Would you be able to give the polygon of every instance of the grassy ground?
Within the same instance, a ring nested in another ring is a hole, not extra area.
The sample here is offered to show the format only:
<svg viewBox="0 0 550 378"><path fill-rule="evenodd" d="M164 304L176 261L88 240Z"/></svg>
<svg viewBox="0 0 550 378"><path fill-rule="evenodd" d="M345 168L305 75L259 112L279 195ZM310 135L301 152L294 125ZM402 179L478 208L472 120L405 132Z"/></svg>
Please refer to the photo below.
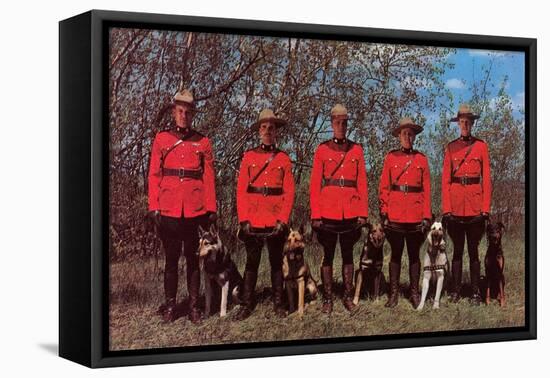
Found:
<svg viewBox="0 0 550 378"><path fill-rule="evenodd" d="M333 314L328 316L320 312L321 300L309 304L302 320L293 314L283 320L274 316L270 294L269 268L265 251L263 256L256 290L258 303L253 315L244 321L238 322L232 319L238 307L231 307L228 316L223 319L214 314L197 326L189 322L185 316L170 324L163 324L156 312L163 299L163 259L137 260L111 264L110 317L110 350L142 349L198 345L285 340L367 335L375 335L522 326L525 318L524 246L523 235L519 233L505 235L503 243L506 261L506 282L507 304L503 309L494 301L488 306L473 307L466 298L455 304L449 303L444 292L440 310L432 310L430 301L421 313L414 310L404 295L408 286L408 269L405 251L401 275L402 294L398 306L391 310L384 307L385 295L377 300L362 299L356 312L352 316L345 310L341 302L341 263L338 252L334 264L334 276L336 283L336 300ZM312 242L306 252L307 258L316 280L320 285L319 268L322 255L319 244ZM184 266L180 262L179 300L186 297ZM233 255L241 273L244 267L244 251L242 248ZM384 274L388 278L389 248L386 242L384 262ZM465 252L463 281L469 282L467 254ZM484 239L479 249L483 275L483 263L486 247ZM360 246L358 242L355 253L355 263L359 260ZM181 300L181 312L185 314L185 301ZM422 248L421 257L426 251Z"/></svg>

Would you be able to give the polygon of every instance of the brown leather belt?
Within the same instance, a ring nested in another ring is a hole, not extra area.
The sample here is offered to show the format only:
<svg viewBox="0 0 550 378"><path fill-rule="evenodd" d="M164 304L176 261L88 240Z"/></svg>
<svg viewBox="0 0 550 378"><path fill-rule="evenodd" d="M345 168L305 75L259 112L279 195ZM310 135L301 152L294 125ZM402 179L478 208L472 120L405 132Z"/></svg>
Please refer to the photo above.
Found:
<svg viewBox="0 0 550 378"><path fill-rule="evenodd" d="M481 177L477 176L479 177L452 177L451 179L451 183L457 183L463 185L468 185L479 184L481 181Z"/></svg>
<svg viewBox="0 0 550 378"><path fill-rule="evenodd" d="M265 196L283 195L283 188L281 187L269 187L265 186L261 187L257 187L250 185L246 188L248 193L262 194Z"/></svg>
<svg viewBox="0 0 550 378"><path fill-rule="evenodd" d="M418 193L423 192L423 187L419 186L401 185L392 184L391 186L391 190L393 191L397 191L407 193Z"/></svg>
<svg viewBox="0 0 550 378"><path fill-rule="evenodd" d="M355 180L349 180L341 178L339 179L323 179L323 186L329 186L348 187L357 187L357 181Z"/></svg>
<svg viewBox="0 0 550 378"><path fill-rule="evenodd" d="M198 170L181 168L163 168L162 172L164 177L165 176L176 176L180 178L185 178L202 179L203 174L202 170Z"/></svg>

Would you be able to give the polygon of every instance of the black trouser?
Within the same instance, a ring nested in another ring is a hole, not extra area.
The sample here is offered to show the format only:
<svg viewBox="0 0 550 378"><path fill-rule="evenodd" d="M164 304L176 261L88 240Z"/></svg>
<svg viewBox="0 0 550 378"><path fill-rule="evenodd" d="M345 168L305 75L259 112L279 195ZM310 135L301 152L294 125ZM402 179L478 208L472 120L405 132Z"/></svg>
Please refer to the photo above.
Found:
<svg viewBox="0 0 550 378"><path fill-rule="evenodd" d="M419 285L420 271L420 265L419 252L424 240L424 234L418 228L421 223L392 223L385 230L387 238L391 248L391 260L389 265L390 281L390 287L391 295L396 295L398 294L401 265L403 250L406 243L409 262L409 277L411 298L417 298Z"/></svg>
<svg viewBox="0 0 550 378"><path fill-rule="evenodd" d="M279 236L262 237L250 236L245 240L246 260L245 271L257 273L261 259L261 254L264 244L264 240L267 247L271 271L279 271L282 269L283 253L283 249L286 238L286 235L277 235Z"/></svg>
<svg viewBox="0 0 550 378"><path fill-rule="evenodd" d="M479 288L480 264L478 247L485 230L485 223L483 219L477 219L477 217L454 217L449 221L448 232L453 242L452 273L455 293L459 294L462 278L462 265L465 242L467 242L469 260L470 264L470 280L473 294L479 294Z"/></svg>
<svg viewBox="0 0 550 378"><path fill-rule="evenodd" d="M340 245L342 260L343 265L353 264L353 250L354 246L361 237L361 229L354 229L350 231L339 233L343 230L350 229L357 225L357 218L347 219L341 221L325 219L322 220L323 228L316 230L317 235L317 239L323 248L324 254L322 264L322 266L332 266L337 242L339 241ZM334 230L332 232L326 229Z"/></svg>
<svg viewBox="0 0 550 378"><path fill-rule="evenodd" d="M402 254L406 243L409 262L409 266L415 263L419 263L419 252L424 240L424 234L420 231L416 229L419 224L405 224L408 226L401 225L391 229L387 227L385 230L386 236L391 248L391 262L401 264Z"/></svg>
<svg viewBox="0 0 550 378"><path fill-rule="evenodd" d="M258 236L248 235L244 240L247 258L245 266L243 292L241 299L241 304L250 311L253 307L255 302L254 295L258 271L261 259L262 251L264 244L267 244L271 273L271 281L273 293L273 303L276 308L280 308L282 304L283 278L282 268L284 243L287 237L287 233L283 232L278 235L262 237ZM258 232L272 232L272 227L263 231L255 231Z"/></svg>
<svg viewBox="0 0 550 378"><path fill-rule="evenodd" d="M191 277L200 277L197 251L199 245L198 226L200 225L206 229L208 225L208 218L205 214L191 218L178 218L161 216L160 229L160 237L164 248L165 256L164 287L166 301L175 299L177 295L178 279L178 264L182 250L182 243L186 264L187 281L189 290Z"/></svg>

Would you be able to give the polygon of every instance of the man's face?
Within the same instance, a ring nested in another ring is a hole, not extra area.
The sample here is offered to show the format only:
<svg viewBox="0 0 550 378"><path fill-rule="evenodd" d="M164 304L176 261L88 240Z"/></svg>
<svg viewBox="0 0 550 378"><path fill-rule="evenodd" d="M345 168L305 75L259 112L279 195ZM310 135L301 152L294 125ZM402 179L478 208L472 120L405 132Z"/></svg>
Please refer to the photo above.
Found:
<svg viewBox="0 0 550 378"><path fill-rule="evenodd" d="M415 132L410 128L407 127L400 130L399 137L401 145L404 149L412 149L415 139Z"/></svg>
<svg viewBox="0 0 550 378"><path fill-rule="evenodd" d="M331 118L331 125L333 129L334 137L340 139L345 138L347 133L347 119L344 117L340 116L336 116Z"/></svg>
<svg viewBox="0 0 550 378"><path fill-rule="evenodd" d="M259 133L261 141L263 144L270 145L275 143L277 132L276 126L274 122L270 120L266 121L264 121L260 123L259 129Z"/></svg>
<svg viewBox="0 0 550 378"><path fill-rule="evenodd" d="M473 121L470 117L460 116L458 120L460 131L462 136L466 137L471 135L471 130L473 125Z"/></svg>
<svg viewBox="0 0 550 378"><path fill-rule="evenodd" d="M194 112L190 105L183 103L178 103L173 106L172 113L175 123L178 127L183 128L191 128Z"/></svg>

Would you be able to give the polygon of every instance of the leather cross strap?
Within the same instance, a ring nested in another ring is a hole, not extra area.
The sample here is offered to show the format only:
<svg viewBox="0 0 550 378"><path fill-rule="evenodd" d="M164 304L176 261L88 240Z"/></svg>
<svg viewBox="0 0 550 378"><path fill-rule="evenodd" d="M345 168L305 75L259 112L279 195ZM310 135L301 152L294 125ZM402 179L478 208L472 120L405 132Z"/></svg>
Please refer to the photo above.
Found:
<svg viewBox="0 0 550 378"><path fill-rule="evenodd" d="M160 167L164 169L164 162L168 154L171 152L178 146L183 142L191 137L194 133L191 129L186 135L180 138L170 147L161 155L160 163ZM176 136L173 132L170 132L170 134ZM203 163L201 160L201 164Z"/></svg>
<svg viewBox="0 0 550 378"><path fill-rule="evenodd" d="M330 180L334 178L334 176L338 170L342 165L348 153L351 148L349 144L346 147L345 153L344 154L342 158L338 163L331 173L328 178L325 178L325 180Z"/></svg>
<svg viewBox="0 0 550 378"><path fill-rule="evenodd" d="M259 177L265 170L268 166L274 159L278 153L279 152L273 152L266 162L265 163L256 174L249 182L249 186L251 186Z"/></svg>
<svg viewBox="0 0 550 378"><path fill-rule="evenodd" d="M406 164L403 169L395 179L394 182L397 183L402 176L408 169L412 163L413 162L413 158L411 158Z"/></svg>
<svg viewBox="0 0 550 378"><path fill-rule="evenodd" d="M471 152L475 143L475 141L471 143L466 153L462 159L459 163L453 170L451 176L451 177L455 177L454 176L463 164Z"/></svg>

